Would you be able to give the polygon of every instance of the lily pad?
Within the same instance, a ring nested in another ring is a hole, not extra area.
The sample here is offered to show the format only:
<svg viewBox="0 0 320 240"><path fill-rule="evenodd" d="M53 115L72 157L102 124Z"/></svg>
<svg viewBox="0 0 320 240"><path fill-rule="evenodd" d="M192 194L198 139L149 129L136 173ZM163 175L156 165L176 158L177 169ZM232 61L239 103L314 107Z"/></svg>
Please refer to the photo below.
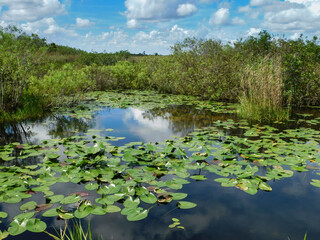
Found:
<svg viewBox="0 0 320 240"><path fill-rule="evenodd" d="M47 227L46 223L38 219L34 218L27 220L26 229L29 231L39 233L44 231Z"/></svg>
<svg viewBox="0 0 320 240"><path fill-rule="evenodd" d="M34 201L29 201L31 202L28 202L20 206L20 210L24 211L26 210L30 210L28 211L35 209L37 205L38 204Z"/></svg>
<svg viewBox="0 0 320 240"><path fill-rule="evenodd" d="M189 209L193 208L197 206L197 204L191 202L185 201L179 201L177 206L181 209Z"/></svg>

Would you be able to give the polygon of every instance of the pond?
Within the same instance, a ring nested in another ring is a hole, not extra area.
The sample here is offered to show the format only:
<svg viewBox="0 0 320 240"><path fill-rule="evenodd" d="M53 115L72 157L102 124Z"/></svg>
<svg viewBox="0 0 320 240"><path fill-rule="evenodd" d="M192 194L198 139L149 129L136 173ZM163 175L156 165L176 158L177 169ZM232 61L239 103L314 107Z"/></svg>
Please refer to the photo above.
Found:
<svg viewBox="0 0 320 240"><path fill-rule="evenodd" d="M111 92L106 94L94 93L90 102L52 114L39 120L7 124L0 127L0 156L1 160L0 173L0 229L3 237L8 229L10 235L6 239L53 239L44 230L52 234L65 224L65 218L71 226L73 219L80 219L85 227L89 221L94 236L108 239L303 239L307 232L307 240L320 238L320 207L317 203L320 199L320 178L319 174L320 150L320 120L318 111L296 115L294 121L269 125L253 124L235 117L232 106L214 103L206 103L188 98L133 92L123 94Z"/></svg>

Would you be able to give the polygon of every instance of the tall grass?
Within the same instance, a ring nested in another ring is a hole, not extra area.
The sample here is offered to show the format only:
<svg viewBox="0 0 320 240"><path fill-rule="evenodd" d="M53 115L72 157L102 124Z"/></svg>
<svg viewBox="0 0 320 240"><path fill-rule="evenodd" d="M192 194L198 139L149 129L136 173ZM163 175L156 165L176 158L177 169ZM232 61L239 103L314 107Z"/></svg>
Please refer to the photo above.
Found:
<svg viewBox="0 0 320 240"><path fill-rule="evenodd" d="M71 228L68 224L68 222L66 219L65 223L65 227L55 231L57 235L54 235L46 231L44 232L46 233L54 239L57 240L92 240L96 239L95 237L94 239L92 232L90 222L88 222L88 226L87 230L85 230L81 223L81 220L76 220L72 221L73 225ZM101 238L97 238L103 240L102 239L102 236Z"/></svg>
<svg viewBox="0 0 320 240"><path fill-rule="evenodd" d="M239 113L241 117L248 119L260 121L280 121L289 119L290 107L288 106L284 109L283 102L283 83L282 74L281 59L277 58L264 57L256 64L246 67L241 78L241 87L243 92L240 96L240 104Z"/></svg>

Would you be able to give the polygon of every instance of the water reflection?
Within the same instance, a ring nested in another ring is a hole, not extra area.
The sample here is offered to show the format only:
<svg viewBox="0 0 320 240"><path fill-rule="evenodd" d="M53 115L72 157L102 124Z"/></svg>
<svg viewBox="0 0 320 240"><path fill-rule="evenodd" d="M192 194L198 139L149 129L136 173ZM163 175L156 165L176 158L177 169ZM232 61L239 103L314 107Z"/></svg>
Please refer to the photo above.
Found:
<svg viewBox="0 0 320 240"><path fill-rule="evenodd" d="M189 193L185 201L192 201L198 204L196 208L188 210L177 209L174 202L167 205L155 205L151 210L148 218L138 222L128 222L125 217L118 213L109 214L91 217L91 224L95 235L108 239L126 240L137 239L236 239L240 240L257 239L265 240L274 239L303 239L304 234L308 231L308 239L317 239L320 235L318 224L320 220L320 205L315 203L320 201L320 190L310 185L310 179L316 178L316 172L310 171L305 173L295 173L294 177L270 183L273 192L264 192L260 191L254 196L249 195L235 188L222 188L219 183L212 181L213 175L203 172L209 180L201 182L191 180L191 184L185 185L181 192ZM40 121L12 124L0 128L1 137L0 144L12 142L22 142L37 143L44 139L69 137L76 134L84 134L91 128L103 130L109 128L115 129L111 134L115 136L123 136L127 138L117 143L119 145L134 141L152 142L165 140L174 135L183 136L197 128L209 126L216 120L224 120L231 117L227 115L219 115L206 111L201 111L189 106L172 106L165 109L157 109L145 111L133 108L125 109L113 109L107 108L96 113L92 120L76 119L67 116L55 115ZM54 185L52 189L55 193L67 195L72 192L83 191L83 185L68 183ZM13 204L1 204L0 209L9 213L8 220L20 213L19 206L30 199L26 199L18 206ZM44 234L34 234L27 232L7 239L52 239ZM172 222L171 217L179 218L186 230L170 229L168 227ZM48 225L57 228L64 222L54 218L46 219ZM46 202L40 193L32 198L39 204ZM226 130L230 134L234 134L244 130ZM0 229L4 229L8 222L3 221ZM91 192L89 198L94 202L95 195ZM54 229L48 228L50 232L54 233ZM267 171L264 166L260 171Z"/></svg>
<svg viewBox="0 0 320 240"><path fill-rule="evenodd" d="M77 119L66 116L60 115L52 115L44 119L38 120L33 122L29 121L0 125L0 145L8 144L14 142L26 143L33 144L37 144L46 139L57 138L63 138L72 136L78 133L82 133L87 132L92 125L92 120L81 119Z"/></svg>

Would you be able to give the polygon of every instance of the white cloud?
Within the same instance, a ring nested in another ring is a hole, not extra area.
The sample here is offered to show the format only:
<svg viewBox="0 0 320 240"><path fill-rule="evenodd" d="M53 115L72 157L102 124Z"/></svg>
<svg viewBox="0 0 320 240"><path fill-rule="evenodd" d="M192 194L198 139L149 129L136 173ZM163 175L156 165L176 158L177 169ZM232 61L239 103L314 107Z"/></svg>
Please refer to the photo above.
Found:
<svg viewBox="0 0 320 240"><path fill-rule="evenodd" d="M127 26L133 27L134 20L139 23L148 22L152 22L167 21L167 20L190 16L198 10L195 5L190 3L186 0L169 0L171 1L165 0L126 0L125 3L126 10L124 14L127 18Z"/></svg>
<svg viewBox="0 0 320 240"><path fill-rule="evenodd" d="M313 14L320 15L320 1L318 0L286 0L287 2L296 3L304 5L307 9L313 13Z"/></svg>
<svg viewBox="0 0 320 240"><path fill-rule="evenodd" d="M253 6L257 7L258 6L262 6L268 4L272 2L272 0L250 0L250 5Z"/></svg>
<svg viewBox="0 0 320 240"><path fill-rule="evenodd" d="M76 32L72 30L69 30L65 28L58 26L58 25L53 18L44 18L44 19L37 21L33 22L29 22L20 25L23 31L27 32L28 33L34 33L39 34L44 33L48 35L63 35L71 37L75 37L78 36Z"/></svg>
<svg viewBox="0 0 320 240"><path fill-rule="evenodd" d="M179 16L188 16L196 12L197 11L197 7L193 4L188 3L184 4L181 4L178 6L177 13Z"/></svg>
<svg viewBox="0 0 320 240"><path fill-rule="evenodd" d="M239 13L244 13L251 18L256 18L258 22L258 15L263 16L261 23L257 25L271 32L284 34L289 33L316 33L320 27L320 1L318 0L251 0L249 4L245 6L237 8Z"/></svg>
<svg viewBox="0 0 320 240"><path fill-rule="evenodd" d="M127 18L132 19L149 20L153 20L166 19L174 16L177 8L178 4L176 0L172 1L162 0L126 0L125 5L127 9L126 14ZM171 10L174 9L174 11Z"/></svg>
<svg viewBox="0 0 320 240"><path fill-rule="evenodd" d="M170 47L174 45L176 42L184 40L187 37L191 37L196 35L196 32L182 28L177 25L172 26L156 30L146 31L138 31L135 35L131 36L127 35L128 37L119 42L119 37L114 33L110 32L100 36L91 36L91 39L95 39L98 47L105 47L105 49L110 49L110 47L114 47L111 51L115 51L114 48L117 48L120 50L127 49L131 52L136 53L140 53L144 51L152 54L156 52L163 54L168 54L170 51ZM117 44L112 46L110 43L111 39L114 39L114 44L117 38ZM91 43L89 38L87 41L88 45L85 47L88 48ZM96 48L95 46L91 48ZM124 32L121 33L125 34Z"/></svg>
<svg viewBox="0 0 320 240"><path fill-rule="evenodd" d="M200 3L210 3L217 2L220 0L200 0Z"/></svg>
<svg viewBox="0 0 320 240"><path fill-rule="evenodd" d="M239 14L240 13L244 13L252 11L251 10L250 6L248 5L240 7L238 9Z"/></svg>
<svg viewBox="0 0 320 240"><path fill-rule="evenodd" d="M19 21L36 21L41 19L55 16L60 15L65 13L65 5L62 4L57 0L5 0L0 0L0 7L6 6L8 9L2 12L2 15L0 16L1 20L14 22Z"/></svg>
<svg viewBox="0 0 320 240"><path fill-rule="evenodd" d="M214 25L227 25L229 22L229 15L230 17L229 9L225 8L220 8L220 9L212 14L209 21L209 24Z"/></svg>
<svg viewBox="0 0 320 240"><path fill-rule="evenodd" d="M153 30L148 33L141 31L136 34L133 38L134 43L135 42L140 42L151 43L156 45L165 43L168 47L179 41L181 41L187 37L191 36L195 33L189 30L186 30L180 27L176 24L170 28L168 28L160 30Z"/></svg>
<svg viewBox="0 0 320 240"><path fill-rule="evenodd" d="M232 23L236 25L242 25L246 24L244 20L238 17L236 17L232 19Z"/></svg>
<svg viewBox="0 0 320 240"><path fill-rule="evenodd" d="M92 25L93 25L95 24L88 19L76 18L76 26L82 28L88 27Z"/></svg>
<svg viewBox="0 0 320 240"><path fill-rule="evenodd" d="M320 28L320 1L302 0L288 0L284 2L276 2L277 5L274 4L265 9L264 20L262 26L271 30L275 32L299 32L297 33L306 32L313 32Z"/></svg>
<svg viewBox="0 0 320 240"><path fill-rule="evenodd" d="M289 37L291 40L296 40L300 37L300 33L295 33Z"/></svg>
<svg viewBox="0 0 320 240"><path fill-rule="evenodd" d="M256 36L263 30L260 28L251 28L247 31L246 36Z"/></svg>
<svg viewBox="0 0 320 240"><path fill-rule="evenodd" d="M142 28L141 22L140 24L139 21L135 19L128 19L127 22L127 27L130 28L137 28L135 29L139 28Z"/></svg>

